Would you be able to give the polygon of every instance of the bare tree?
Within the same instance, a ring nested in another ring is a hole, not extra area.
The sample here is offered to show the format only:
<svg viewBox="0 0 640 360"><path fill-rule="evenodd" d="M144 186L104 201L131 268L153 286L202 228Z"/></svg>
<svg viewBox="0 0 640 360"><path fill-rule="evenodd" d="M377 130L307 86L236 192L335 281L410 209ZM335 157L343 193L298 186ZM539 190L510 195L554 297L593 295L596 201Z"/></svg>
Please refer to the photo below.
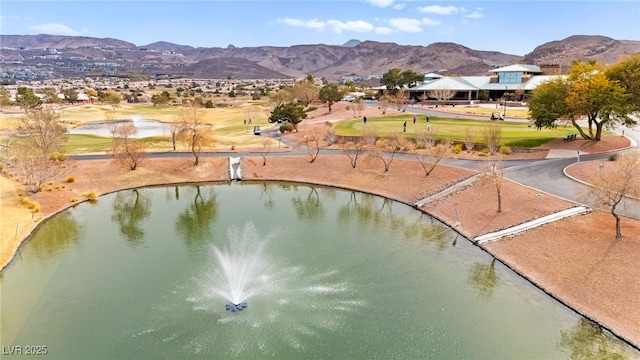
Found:
<svg viewBox="0 0 640 360"><path fill-rule="evenodd" d="M466 148L467 152L471 152L473 149L475 145L474 136L473 131L471 127L467 127L465 131L464 138L465 150Z"/></svg>
<svg viewBox="0 0 640 360"><path fill-rule="evenodd" d="M56 155L65 139L66 128L59 122L59 116L51 109L25 108L25 115L19 119L16 127L13 131L12 137L14 141L9 152L10 162L20 170L25 179L25 183L31 192L38 192L45 182L64 173L65 169L59 162L62 157Z"/></svg>
<svg viewBox="0 0 640 360"><path fill-rule="evenodd" d="M26 108L24 116L21 116L17 121L17 126L13 135L19 137L21 143L39 152L42 157L47 158L51 153L59 151L61 146L66 139L65 137L66 129L63 124L59 121L59 115L51 109L32 109Z"/></svg>
<svg viewBox="0 0 640 360"><path fill-rule="evenodd" d="M405 91L401 89L400 89L396 91L392 97L391 102L396 106L398 111L405 111L408 104L407 99L406 100L407 95Z"/></svg>
<svg viewBox="0 0 640 360"><path fill-rule="evenodd" d="M35 193L39 192L42 186L49 180L62 176L66 171L66 167L62 166L59 160L43 156L40 150L26 145L23 143L19 143L12 148L14 156L11 159L11 163L18 168L25 180L25 184L30 192Z"/></svg>
<svg viewBox="0 0 640 360"><path fill-rule="evenodd" d="M338 137L335 129L330 123L326 131L326 136L325 138L328 146L332 145L335 143L336 143Z"/></svg>
<svg viewBox="0 0 640 360"><path fill-rule="evenodd" d="M364 126L363 128L363 132L362 139L364 143L367 147L371 147L375 146L378 136L377 132L375 128L371 126Z"/></svg>
<svg viewBox="0 0 640 360"><path fill-rule="evenodd" d="M346 141L342 143L342 153L349 157L351 164L352 168L356 169L358 159L364 155L367 151L367 146L365 142L361 139L354 141Z"/></svg>
<svg viewBox="0 0 640 360"><path fill-rule="evenodd" d="M498 213L502 212L502 195L501 190L505 180L504 175L504 165L502 160L492 160L485 163L481 168L481 178L482 180L491 182L495 187L497 195Z"/></svg>
<svg viewBox="0 0 640 360"><path fill-rule="evenodd" d="M371 154L372 157L378 158L383 162L384 166L384 171L387 172L396 154L401 150L403 146L406 142L406 138L398 136L398 134L394 133L388 138L382 138L378 139L375 143L374 150Z"/></svg>
<svg viewBox="0 0 640 360"><path fill-rule="evenodd" d="M445 140L444 142L427 148L423 149L416 147L412 150L413 155L420 164L425 172L425 176L429 176L431 172L435 169L438 163L444 158L446 154L449 150L449 141Z"/></svg>
<svg viewBox="0 0 640 360"><path fill-rule="evenodd" d="M307 131L299 140L298 145L302 145L306 146L308 153L310 157L310 163L314 162L318 156L320 151L320 142L325 136L326 131L323 126L315 126Z"/></svg>
<svg viewBox="0 0 640 360"><path fill-rule="evenodd" d="M457 91L456 90L440 89L435 89L437 90L433 90L429 91L429 95L430 97L435 98L439 101L444 105L446 101L447 101L456 95Z"/></svg>
<svg viewBox="0 0 640 360"><path fill-rule="evenodd" d="M382 113L382 114L386 114L386 112L390 103L390 101L389 96L385 94L385 95L380 96L377 102L378 104L378 108L381 109Z"/></svg>
<svg viewBox="0 0 640 360"><path fill-rule="evenodd" d="M205 124L203 119L204 115L200 109L193 105L185 107L182 107L178 115L179 129L177 133L177 139L186 144L190 149L195 159L194 165L199 166L199 157L200 153L204 147L211 146L213 145L213 129L207 124Z"/></svg>
<svg viewBox="0 0 640 360"><path fill-rule="evenodd" d="M137 129L131 122L115 127L112 131L113 146L111 150L111 155L117 163L128 167L134 171L146 155L146 146L142 140L134 138L137 133Z"/></svg>
<svg viewBox="0 0 640 360"><path fill-rule="evenodd" d="M501 140L502 129L501 125L493 124L492 125L484 126L481 129L482 136L485 144L489 150L491 155L495 154L498 149L500 140Z"/></svg>
<svg viewBox="0 0 640 360"><path fill-rule="evenodd" d="M362 98L358 98L352 102L351 108L353 113L354 118L358 118L361 116L363 109L364 111L365 105L364 101Z"/></svg>
<svg viewBox="0 0 640 360"><path fill-rule="evenodd" d="M636 152L628 152L628 153L617 155L616 161L608 162L606 166L610 169L605 169L605 165L601 164L597 174L592 177L591 186L582 191L579 197L584 202L592 203L594 207L608 209L615 219L616 237L621 239L622 235L620 226L621 216L617 213L623 199L627 196L640 196L640 153Z"/></svg>
<svg viewBox="0 0 640 360"><path fill-rule="evenodd" d="M265 137L264 139L263 137L262 143L263 147L260 153L263 159L263 166L266 166L267 156L269 154L271 147L271 143L270 139Z"/></svg>

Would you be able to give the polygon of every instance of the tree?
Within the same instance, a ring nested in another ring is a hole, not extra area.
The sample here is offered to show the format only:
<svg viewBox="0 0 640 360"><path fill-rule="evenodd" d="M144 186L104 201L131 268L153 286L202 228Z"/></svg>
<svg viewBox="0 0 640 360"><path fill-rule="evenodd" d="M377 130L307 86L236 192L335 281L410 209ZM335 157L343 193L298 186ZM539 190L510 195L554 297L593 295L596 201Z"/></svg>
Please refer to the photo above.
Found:
<svg viewBox="0 0 640 360"><path fill-rule="evenodd" d="M47 87L42 89L42 92L44 96L43 101L44 103L49 104L57 104L61 102L61 100L59 96L58 98L58 94L56 89L52 87Z"/></svg>
<svg viewBox="0 0 640 360"><path fill-rule="evenodd" d="M66 88L61 91L61 92L64 96L65 100L69 103L73 104L78 101L78 92L73 88Z"/></svg>
<svg viewBox="0 0 640 360"><path fill-rule="evenodd" d="M425 172L425 177L429 176L431 172L435 169L437 165L444 157L449 150L449 142L445 140L444 142L428 148L424 149L419 148L419 146L415 146L412 151L412 153L416 159L420 164Z"/></svg>
<svg viewBox="0 0 640 360"><path fill-rule="evenodd" d="M294 97L304 104L304 106L308 106L318 94L318 90L314 83L314 78L310 75L306 79L298 82L294 83L293 89L293 93Z"/></svg>
<svg viewBox="0 0 640 360"><path fill-rule="evenodd" d="M0 106L4 107L9 106L11 106L12 102L11 97L9 92L5 87L0 85Z"/></svg>
<svg viewBox="0 0 640 360"><path fill-rule="evenodd" d="M180 109L178 116L178 126L176 138L186 144L190 149L195 159L194 166L198 166L200 153L204 147L213 145L213 131L210 125L205 124L203 119L204 115L200 108L193 106L188 106Z"/></svg>
<svg viewBox="0 0 640 360"><path fill-rule="evenodd" d="M367 146L364 140L361 138L354 141L346 141L342 142L342 153L346 155L350 160L352 168L356 169L358 159L364 155L367 151Z"/></svg>
<svg viewBox="0 0 640 360"><path fill-rule="evenodd" d="M390 99L387 90L385 90L384 94L378 98L377 105L378 103L378 108L382 110L382 114L386 114L386 111L390 103Z"/></svg>
<svg viewBox="0 0 640 360"><path fill-rule="evenodd" d="M294 98L293 93L291 88L283 88L269 94L269 98L272 103L274 103L275 107L277 107L286 103L289 102L293 101Z"/></svg>
<svg viewBox="0 0 640 360"><path fill-rule="evenodd" d="M361 115L365 107L365 103L364 101L361 97L353 101L352 106L351 105L354 118L359 118Z"/></svg>
<svg viewBox="0 0 640 360"><path fill-rule="evenodd" d="M395 155L402 149L406 141L405 137L402 137L395 133L394 133L388 138L382 138L378 139L375 143L374 150L371 155L372 156L378 158L383 162L384 168L384 172L388 172L391 164L394 159Z"/></svg>
<svg viewBox="0 0 640 360"><path fill-rule="evenodd" d="M481 178L482 180L491 182L495 187L497 195L497 211L498 213L502 212L502 194L501 192L504 181L504 166L502 161L498 160L493 160L481 167Z"/></svg>
<svg viewBox="0 0 640 360"><path fill-rule="evenodd" d="M456 95L457 91L456 90L442 89L435 89L437 90L433 90L429 91L429 96L436 99L441 102L444 107L445 102L447 101Z"/></svg>
<svg viewBox="0 0 640 360"><path fill-rule="evenodd" d="M640 55L633 56L624 56L621 61L609 67L606 71L607 77L612 80L618 82L618 84L624 88L626 93L630 95L628 101L628 103L631 107L630 111L637 113L640 112Z"/></svg>
<svg viewBox="0 0 640 360"><path fill-rule="evenodd" d="M260 153L263 159L263 166L266 166L267 156L269 154L271 147L271 142L269 138L265 137L264 139L263 137L262 143L263 147Z"/></svg>
<svg viewBox="0 0 640 360"><path fill-rule="evenodd" d="M631 125L637 122L629 115L638 110L635 105L638 101L633 98L634 85L637 80L633 80L633 61L628 66L630 79L626 83L614 78L608 76L620 77L625 72L616 70L607 73L603 65L596 62L583 63L577 60L572 66L566 79L555 78L548 82L542 84L535 89L530 97L529 102L531 117L538 127L544 126L551 127L555 125L556 119L565 118L576 128L582 138L597 141L601 140L603 128L614 128L620 124ZM576 121L584 116L588 120L588 134ZM625 69L625 64L620 66Z"/></svg>
<svg viewBox="0 0 640 360"><path fill-rule="evenodd" d="M131 122L114 127L111 132L112 134L113 144L111 154L117 163L125 165L131 170L136 170L137 167L142 159L146 156L145 145L141 140L133 138L137 132L136 127Z"/></svg>
<svg viewBox="0 0 640 360"><path fill-rule="evenodd" d="M502 126L495 124L490 125L481 127L481 133L485 144L489 150L491 155L495 154L498 149L502 134Z"/></svg>
<svg viewBox="0 0 640 360"><path fill-rule="evenodd" d="M38 108L42 105L42 101L31 89L24 87L18 87L15 98L15 105L19 106L25 110L29 110Z"/></svg>
<svg viewBox="0 0 640 360"><path fill-rule="evenodd" d="M61 146L65 139L66 130L59 120L59 116L52 109L31 109L25 108L25 115L19 118L17 127L13 135L14 141L12 161L21 171L25 178L25 182L31 192L38 192L45 182L62 174L65 170L59 163L60 156L51 156L59 151Z"/></svg>
<svg viewBox="0 0 640 360"><path fill-rule="evenodd" d="M467 127L465 130L464 139L465 148L469 154L472 151L475 145L474 136L473 131L471 127Z"/></svg>
<svg viewBox="0 0 640 360"><path fill-rule="evenodd" d="M101 102L108 104L115 110L116 108L120 106L120 103L122 99L120 95L117 93L113 91L108 91L103 93L100 99Z"/></svg>
<svg viewBox="0 0 640 360"><path fill-rule="evenodd" d="M408 104L406 97L407 96L405 91L401 89L399 89L395 91L391 97L390 101L396 106L398 111L405 111Z"/></svg>
<svg viewBox="0 0 640 360"><path fill-rule="evenodd" d="M307 113L304 111L304 107L297 101L294 101L289 103L285 104L278 105L271 113L268 119L268 123L274 123L283 121L283 120L291 124L296 132L298 132L297 126L301 121L307 117Z"/></svg>
<svg viewBox="0 0 640 360"><path fill-rule="evenodd" d="M594 207L607 208L615 219L616 238L622 238L620 226L621 216L617 213L619 207L624 198L628 196L640 197L640 153L636 152L628 152L628 153L617 155L616 160L609 163L605 166L610 169L604 169L605 165L594 175L590 186L584 190L580 197L583 201L592 203Z"/></svg>
<svg viewBox="0 0 640 360"><path fill-rule="evenodd" d="M320 141L325 137L326 131L324 126L315 126L306 132L299 141L299 145L303 145L306 146L308 154L310 157L310 163L313 163L317 158L319 154L320 150Z"/></svg>
<svg viewBox="0 0 640 360"><path fill-rule="evenodd" d="M556 125L556 121L567 115L567 105L566 101L568 85L567 81L561 77L557 77L541 84L533 91L529 97L529 112L534 123L538 129L543 127L552 128Z"/></svg>
<svg viewBox="0 0 640 360"><path fill-rule="evenodd" d="M628 116L630 109L628 105L629 95L625 93L625 89L616 81L608 79L603 67L598 63L590 63L576 62L569 72L570 86L567 93L568 114L572 120L587 115L589 135L585 135L580 127L576 126L583 138L599 141L604 126L614 127L621 123L635 123ZM592 133L594 125L596 133Z"/></svg>
<svg viewBox="0 0 640 360"><path fill-rule="evenodd" d="M399 68L391 68L387 73L383 74L380 81L381 85L387 86L385 87L391 94L395 94L396 90L402 89L406 86L411 87L424 80L424 75L418 73L412 70L407 70L403 71Z"/></svg>
<svg viewBox="0 0 640 360"><path fill-rule="evenodd" d="M329 112L331 112L331 105L341 100L343 96L343 94L336 85L332 84L326 84L320 89L318 97L323 103L327 103L329 108Z"/></svg>
<svg viewBox="0 0 640 360"><path fill-rule="evenodd" d="M17 128L14 134L25 146L33 149L44 158L48 158L51 153L58 152L62 144L66 139L65 135L66 129L59 120L59 115L54 111L50 109L27 109L24 115L18 119Z"/></svg>
<svg viewBox="0 0 640 360"><path fill-rule="evenodd" d="M151 97L151 100L153 104L153 106L157 106L161 107L165 106L170 102L171 98L169 92L165 90L160 94L156 94Z"/></svg>

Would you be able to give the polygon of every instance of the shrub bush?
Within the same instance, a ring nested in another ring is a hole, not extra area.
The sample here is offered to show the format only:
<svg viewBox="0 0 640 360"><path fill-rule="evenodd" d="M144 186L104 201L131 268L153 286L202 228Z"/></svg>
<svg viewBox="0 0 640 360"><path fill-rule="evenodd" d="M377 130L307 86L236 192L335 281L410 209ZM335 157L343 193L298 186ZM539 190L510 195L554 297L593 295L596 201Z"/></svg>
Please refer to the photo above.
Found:
<svg viewBox="0 0 640 360"><path fill-rule="evenodd" d="M282 133L289 132L293 131L293 125L289 123L284 123L279 127L279 131Z"/></svg>
<svg viewBox="0 0 640 360"><path fill-rule="evenodd" d="M453 151L456 155L457 154L461 153L463 149L463 145L461 144L456 144L453 149Z"/></svg>
<svg viewBox="0 0 640 360"><path fill-rule="evenodd" d="M76 180L75 176L69 176L66 178L66 182L69 183L74 183Z"/></svg>
<svg viewBox="0 0 640 360"><path fill-rule="evenodd" d="M85 196L91 201L93 201L97 200L98 196L97 192L94 190L90 191L89 191L83 194L83 196Z"/></svg>
<svg viewBox="0 0 640 360"><path fill-rule="evenodd" d="M316 106L312 106L308 107L305 111L306 112L310 112L314 111L318 109Z"/></svg>
<svg viewBox="0 0 640 360"><path fill-rule="evenodd" d="M512 153L512 149L509 147L504 145L499 147L499 153L504 155L508 155Z"/></svg>
<svg viewBox="0 0 640 360"><path fill-rule="evenodd" d="M56 160L61 162L67 160L67 156L65 154L59 153L51 153L49 157L51 161L52 160Z"/></svg>
<svg viewBox="0 0 640 360"><path fill-rule="evenodd" d="M616 161L618 158L618 154L616 153L614 153L609 156L609 161Z"/></svg>

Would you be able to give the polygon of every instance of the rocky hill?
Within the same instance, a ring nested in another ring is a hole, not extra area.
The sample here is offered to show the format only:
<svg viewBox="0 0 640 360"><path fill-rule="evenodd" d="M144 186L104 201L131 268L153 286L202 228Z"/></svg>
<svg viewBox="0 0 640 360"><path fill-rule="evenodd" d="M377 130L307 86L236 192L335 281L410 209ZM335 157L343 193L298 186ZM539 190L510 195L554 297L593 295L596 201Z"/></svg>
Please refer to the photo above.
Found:
<svg viewBox="0 0 640 360"><path fill-rule="evenodd" d="M541 64L560 64L565 68L575 59L585 60L593 59L609 64L618 61L623 54L640 54L640 41L615 40L607 37L578 35L540 45L524 57L502 53L498 51L478 51L453 43L434 43L427 46L410 46L370 41L352 40L342 46L321 44L284 47L263 46L257 47L196 48L162 41L142 46L115 39L72 36L35 35L0 35L0 61L2 65L0 77L4 82L42 78L93 76L127 76L133 74L156 76L199 78L300 78L309 74L335 81L346 77L365 78L375 78L393 68L411 69L420 72L438 72L454 75L484 75L493 68L514 63Z"/></svg>

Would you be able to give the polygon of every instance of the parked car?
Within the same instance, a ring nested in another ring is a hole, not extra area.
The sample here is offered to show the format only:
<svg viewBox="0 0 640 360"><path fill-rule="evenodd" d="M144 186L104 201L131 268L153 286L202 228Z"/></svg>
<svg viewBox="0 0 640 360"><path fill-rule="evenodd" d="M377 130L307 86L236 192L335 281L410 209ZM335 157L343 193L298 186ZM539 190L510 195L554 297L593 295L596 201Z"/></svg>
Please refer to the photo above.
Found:
<svg viewBox="0 0 640 360"><path fill-rule="evenodd" d="M253 131L254 135L261 135L261 131L260 126L254 126L254 127Z"/></svg>

